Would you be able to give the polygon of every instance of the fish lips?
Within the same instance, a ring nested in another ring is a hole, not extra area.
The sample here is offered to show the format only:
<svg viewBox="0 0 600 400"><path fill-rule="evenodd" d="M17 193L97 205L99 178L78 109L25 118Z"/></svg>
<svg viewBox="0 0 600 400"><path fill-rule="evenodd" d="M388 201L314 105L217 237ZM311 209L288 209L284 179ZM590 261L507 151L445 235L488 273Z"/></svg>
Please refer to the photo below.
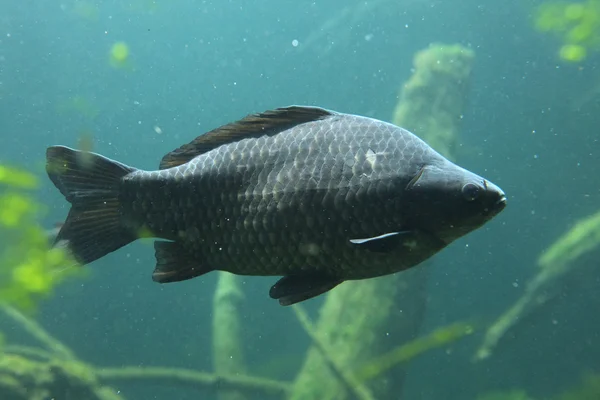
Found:
<svg viewBox="0 0 600 400"><path fill-rule="evenodd" d="M501 194L499 198L490 206L486 207L483 211L483 215L491 218L503 211L507 204L507 200L505 195Z"/></svg>

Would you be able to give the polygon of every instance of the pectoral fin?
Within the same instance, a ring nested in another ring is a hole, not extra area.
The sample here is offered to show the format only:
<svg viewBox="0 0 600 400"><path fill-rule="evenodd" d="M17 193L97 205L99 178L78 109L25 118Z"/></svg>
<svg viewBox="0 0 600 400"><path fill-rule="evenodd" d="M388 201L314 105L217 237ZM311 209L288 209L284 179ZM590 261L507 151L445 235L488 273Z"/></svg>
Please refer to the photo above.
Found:
<svg viewBox="0 0 600 400"><path fill-rule="evenodd" d="M328 291L343 282L343 280L325 275L303 275L285 276L279 280L276 284L271 287L269 294L271 298L279 300L280 305L287 306L313 298Z"/></svg>
<svg viewBox="0 0 600 400"><path fill-rule="evenodd" d="M403 236L410 233L410 231L402 231L398 232L387 233L379 236L367 238L357 239L351 239L350 242L361 247L373 252L384 253L389 252L400 246L403 240Z"/></svg>

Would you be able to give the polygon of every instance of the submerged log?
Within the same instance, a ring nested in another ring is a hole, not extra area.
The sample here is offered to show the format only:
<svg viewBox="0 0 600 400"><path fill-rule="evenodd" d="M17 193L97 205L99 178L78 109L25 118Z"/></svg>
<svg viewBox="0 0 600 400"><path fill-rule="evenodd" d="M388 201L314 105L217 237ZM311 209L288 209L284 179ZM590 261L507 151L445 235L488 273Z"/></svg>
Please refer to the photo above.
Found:
<svg viewBox="0 0 600 400"><path fill-rule="evenodd" d="M397 399L401 397L405 371L402 365L390 369L380 376L366 382L355 391L351 374L345 378L346 374L372 359L416 337L424 316L426 301L427 265L422 265L411 270L389 276L360 281L345 282L327 295L315 328L320 343L312 346L298 375L289 398L293 400L358 398ZM433 44L428 48L418 53L414 59L415 72L403 88L399 104L394 115L393 122L412 131L428 142L438 151L451 159L458 136L474 53L464 47Z"/></svg>
<svg viewBox="0 0 600 400"><path fill-rule="evenodd" d="M240 307L244 297L239 281L240 277L230 273L220 271L213 302L213 361L215 374L233 376L246 373L243 351L242 328L241 324ZM241 391L234 389L226 389L218 393L218 400L243 400L247 398Z"/></svg>

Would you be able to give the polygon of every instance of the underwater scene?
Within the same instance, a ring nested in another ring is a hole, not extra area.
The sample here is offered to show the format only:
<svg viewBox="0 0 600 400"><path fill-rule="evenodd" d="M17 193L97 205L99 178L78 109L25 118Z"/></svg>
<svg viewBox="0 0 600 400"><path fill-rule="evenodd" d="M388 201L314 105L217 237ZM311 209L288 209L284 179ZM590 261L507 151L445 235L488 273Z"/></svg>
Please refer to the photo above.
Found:
<svg viewBox="0 0 600 400"><path fill-rule="evenodd" d="M124 0L3 1L0 11L0 400L267 400L600 400L600 0L443 1L439 0Z"/></svg>

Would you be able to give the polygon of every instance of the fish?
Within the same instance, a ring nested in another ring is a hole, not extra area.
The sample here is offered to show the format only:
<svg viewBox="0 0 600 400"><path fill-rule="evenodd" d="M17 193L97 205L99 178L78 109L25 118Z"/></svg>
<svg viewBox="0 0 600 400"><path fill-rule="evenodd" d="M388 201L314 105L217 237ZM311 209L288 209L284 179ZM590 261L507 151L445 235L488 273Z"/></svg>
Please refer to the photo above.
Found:
<svg viewBox="0 0 600 400"><path fill-rule="evenodd" d="M410 131L384 121L313 106L293 105L253 114L211 130L165 155L156 170L142 170L91 152L84 152L60 145L51 146L46 149L46 171L51 181L71 205L68 215L55 240L64 242L79 265L86 265L142 237L153 237L156 263L152 276L153 282L164 283L184 281L217 270L245 276L280 276L269 290L269 296L284 307L322 295L346 281L368 279L393 274L419 265L458 239L484 225L504 209L507 202L505 193L490 181L451 162Z"/></svg>

